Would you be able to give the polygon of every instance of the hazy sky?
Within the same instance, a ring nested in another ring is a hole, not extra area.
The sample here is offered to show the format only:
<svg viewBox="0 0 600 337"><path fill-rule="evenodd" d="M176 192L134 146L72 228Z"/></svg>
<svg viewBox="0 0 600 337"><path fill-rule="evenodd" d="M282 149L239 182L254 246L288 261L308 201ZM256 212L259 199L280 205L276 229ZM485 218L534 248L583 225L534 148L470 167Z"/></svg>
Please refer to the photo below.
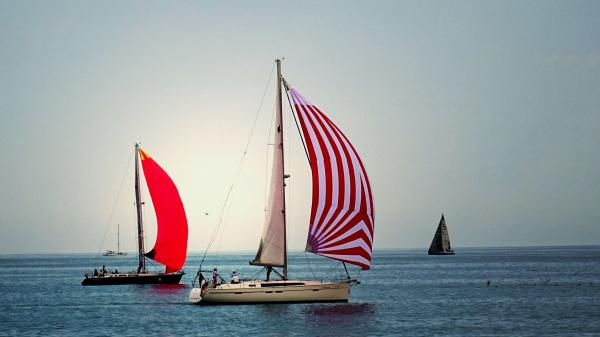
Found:
<svg viewBox="0 0 600 337"><path fill-rule="evenodd" d="M428 247L443 211L455 246L485 246L567 244L599 244L600 231L600 1L246 1L234 2L172 1L0 1L0 7L0 252L91 252L116 247L116 226L120 222L122 248L134 251L133 143L140 140L148 153L170 174L180 191L190 223L189 251L204 251L236 172L275 58L284 56L283 75L305 96L330 116L355 144L372 182L376 213L375 248ZM274 97L271 83L215 248L221 250L256 250L263 222L267 145ZM288 119L289 225L290 249L304 248L310 204L309 170L295 129ZM153 211L149 201L145 212L150 246L155 234ZM115 214L108 223L115 202Z"/></svg>

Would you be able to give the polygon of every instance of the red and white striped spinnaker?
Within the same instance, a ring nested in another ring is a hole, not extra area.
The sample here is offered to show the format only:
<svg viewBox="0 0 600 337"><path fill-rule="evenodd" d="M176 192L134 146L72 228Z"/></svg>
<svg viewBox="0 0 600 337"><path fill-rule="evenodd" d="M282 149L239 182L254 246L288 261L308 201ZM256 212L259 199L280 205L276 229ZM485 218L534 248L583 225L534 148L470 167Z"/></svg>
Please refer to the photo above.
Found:
<svg viewBox="0 0 600 337"><path fill-rule="evenodd" d="M289 88L305 140L312 173L312 209L306 250L319 255L357 265L367 270L371 264L374 226L374 214L372 194L368 176L361 160L353 146L345 135L328 117L293 88Z"/></svg>

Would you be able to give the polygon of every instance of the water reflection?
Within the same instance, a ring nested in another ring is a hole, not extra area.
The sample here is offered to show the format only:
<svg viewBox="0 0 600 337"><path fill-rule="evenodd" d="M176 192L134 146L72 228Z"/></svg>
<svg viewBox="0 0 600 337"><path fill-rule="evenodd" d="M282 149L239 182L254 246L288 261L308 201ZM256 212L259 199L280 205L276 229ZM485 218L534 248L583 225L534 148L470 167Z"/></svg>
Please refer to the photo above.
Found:
<svg viewBox="0 0 600 337"><path fill-rule="evenodd" d="M349 316L355 316L370 315L376 313L376 305L369 303L346 303L342 304L326 304L314 305L306 308L305 313L309 316L306 316L313 319L316 318L326 317Z"/></svg>
<svg viewBox="0 0 600 337"><path fill-rule="evenodd" d="M274 316L279 315L285 315L289 313L290 311L290 306L292 306L295 304L287 304L274 303L270 304L259 304L257 309L263 314L272 315Z"/></svg>
<svg viewBox="0 0 600 337"><path fill-rule="evenodd" d="M367 322L371 321L375 314L377 305L369 303L337 303L335 304L317 304L306 307L302 316L304 317L304 325L307 327L309 334L317 332L317 330L319 335L329 336L328 335L334 336L339 335L341 331L346 331L348 324L354 324L354 322Z"/></svg>
<svg viewBox="0 0 600 337"><path fill-rule="evenodd" d="M185 293L188 286L185 284L162 284L160 285L146 285L139 287L142 289L142 293L146 294L150 296L170 296Z"/></svg>

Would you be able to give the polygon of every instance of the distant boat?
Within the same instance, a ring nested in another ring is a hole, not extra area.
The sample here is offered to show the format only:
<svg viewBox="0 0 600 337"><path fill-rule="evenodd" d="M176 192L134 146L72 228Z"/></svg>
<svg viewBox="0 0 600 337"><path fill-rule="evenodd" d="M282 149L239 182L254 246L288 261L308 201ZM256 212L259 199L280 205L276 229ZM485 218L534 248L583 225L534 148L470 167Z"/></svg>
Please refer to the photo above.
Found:
<svg viewBox="0 0 600 337"><path fill-rule="evenodd" d="M447 226L445 220L443 213L435 233L428 252L429 255L454 255L454 252L451 247Z"/></svg>
<svg viewBox="0 0 600 337"><path fill-rule="evenodd" d="M116 251L112 250L106 250L103 254L103 256L125 256L128 254L125 252L121 252L120 249L120 226L118 223L117 228L118 226L117 237L117 249Z"/></svg>
<svg viewBox="0 0 600 337"><path fill-rule="evenodd" d="M101 270L99 275L86 275L82 282L83 286L94 285L141 284L178 284L184 274L182 268L186 259L188 231L187 221L185 211L176 186L168 175L139 145L135 143L135 185L138 243L138 266L137 271L129 272L109 272ZM139 161L141 162L149 192L154 206L157 220L157 238L154 248L149 252L145 253L142 212L142 204L140 186ZM157 273L149 272L146 268L146 257L165 265L166 269L164 273Z"/></svg>
<svg viewBox="0 0 600 337"><path fill-rule="evenodd" d="M369 180L362 162L351 142L328 117L287 83L281 75L281 60L277 60L276 108L272 171L269 199L262 235L256 256L250 265L265 267L267 275L266 280L237 280L235 275L231 283L217 282L218 273L213 273L213 281L210 286L201 272L211 272L200 269L198 273L200 287L191 289L189 297L190 302L198 304L325 302L347 302L351 285L358 283L347 274L347 279L329 282L318 280L288 280L288 256L286 230L285 180L289 178L284 169L284 149L282 103L282 88L291 96L290 106L293 101L303 135L303 139L312 172L312 207L306 251L342 262L345 269L348 262L367 270L371 265L374 222L373 200ZM279 276L279 280L269 280L271 271Z"/></svg>

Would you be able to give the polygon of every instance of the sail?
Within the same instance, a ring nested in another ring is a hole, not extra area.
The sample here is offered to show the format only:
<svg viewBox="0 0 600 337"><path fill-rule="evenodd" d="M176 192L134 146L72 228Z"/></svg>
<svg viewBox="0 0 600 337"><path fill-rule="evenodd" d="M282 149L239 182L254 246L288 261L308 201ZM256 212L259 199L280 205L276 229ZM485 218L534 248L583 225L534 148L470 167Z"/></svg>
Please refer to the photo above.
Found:
<svg viewBox="0 0 600 337"><path fill-rule="evenodd" d="M283 145L281 113L276 110L275 132L273 146L273 157L270 189L269 198L265 212L265 221L258 251L254 260L250 264L257 265L283 267L285 262L285 235L284 228L285 224L284 213L284 200L283 153L282 149ZM276 109L280 109L279 104Z"/></svg>
<svg viewBox="0 0 600 337"><path fill-rule="evenodd" d="M439 223L435 234L431 244L428 252L429 254L444 253L448 253L452 252L447 228L445 220L443 213Z"/></svg>
<svg viewBox="0 0 600 337"><path fill-rule="evenodd" d="M176 186L168 175L146 152L139 148L139 152L146 181L154 207L156 215L158 228L156 242L153 249L146 254L147 257L165 265L167 273L180 270L183 266L186 258L187 248L188 229L186 216L184 208Z"/></svg>
<svg viewBox="0 0 600 337"><path fill-rule="evenodd" d="M374 228L374 212L372 194L369 180L363 164L354 147L342 132L328 117L293 88L289 88L300 123L309 157L312 174L312 205L309 230L306 250L319 255L357 265L365 269L370 268Z"/></svg>

